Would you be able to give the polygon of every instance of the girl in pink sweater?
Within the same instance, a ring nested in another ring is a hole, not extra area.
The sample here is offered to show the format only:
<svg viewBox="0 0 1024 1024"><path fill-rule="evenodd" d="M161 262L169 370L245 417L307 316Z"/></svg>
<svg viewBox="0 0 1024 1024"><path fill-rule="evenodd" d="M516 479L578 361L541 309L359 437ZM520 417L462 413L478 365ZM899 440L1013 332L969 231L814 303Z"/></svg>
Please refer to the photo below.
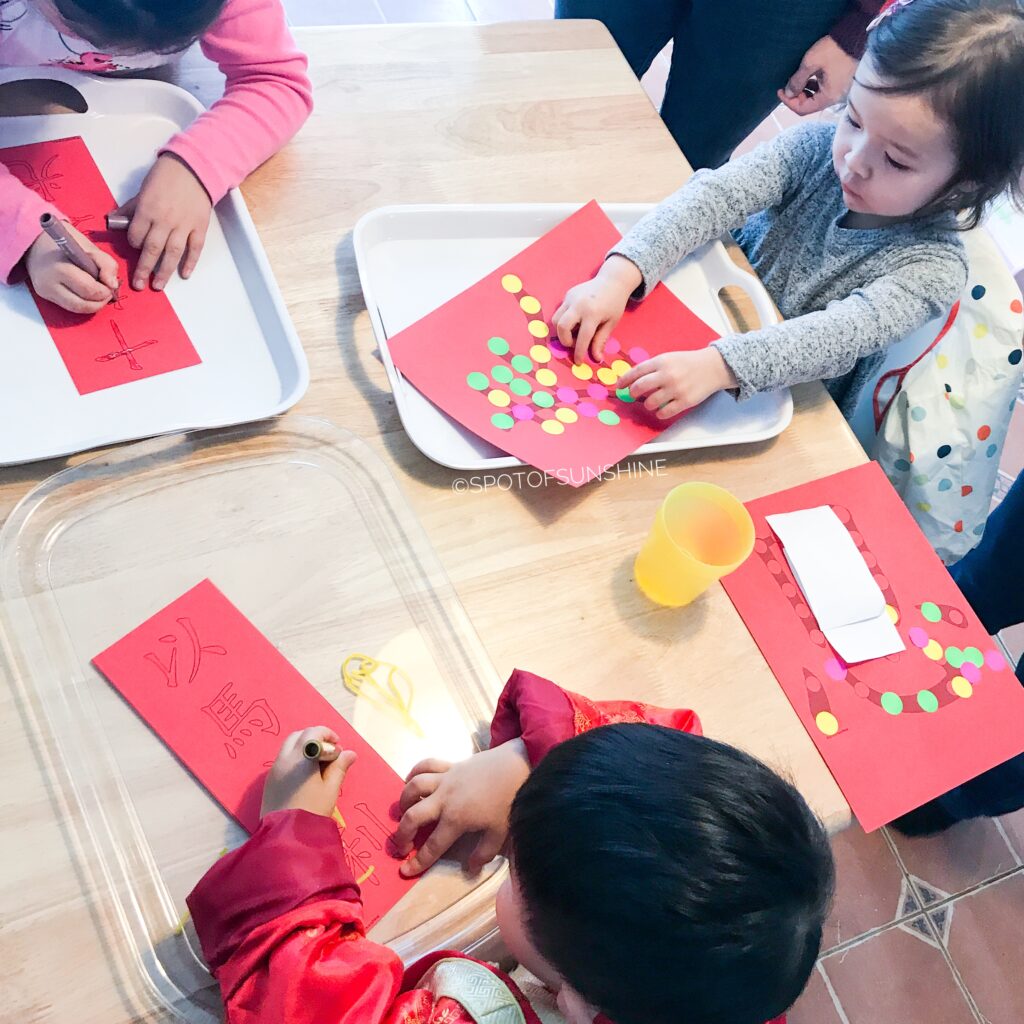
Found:
<svg viewBox="0 0 1024 1024"><path fill-rule="evenodd" d="M313 103L305 56L295 47L279 0L57 0L0 0L0 66L43 65L94 73L124 72L161 66L198 39L204 56L216 63L226 78L224 96L160 150L140 189L121 211L131 216L127 240L141 252L131 287L162 289L176 268L188 278L201 253L213 205L291 138L309 115ZM22 264L38 294L73 312L90 314L105 306L117 284L115 261L69 225L69 229L102 268L99 282L61 258L52 241L38 229L41 214L61 212L23 184L0 163L0 277L5 283Z"/></svg>

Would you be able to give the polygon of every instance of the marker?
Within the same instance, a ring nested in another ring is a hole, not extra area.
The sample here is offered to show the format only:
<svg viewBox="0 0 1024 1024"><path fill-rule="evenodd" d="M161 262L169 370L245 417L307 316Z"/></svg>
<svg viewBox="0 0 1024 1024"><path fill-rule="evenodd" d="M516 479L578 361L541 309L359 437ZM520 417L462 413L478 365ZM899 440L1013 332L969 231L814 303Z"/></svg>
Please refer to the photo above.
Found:
<svg viewBox="0 0 1024 1024"><path fill-rule="evenodd" d="M802 90L803 95L809 98L813 98L820 90L821 84L817 74L813 74L808 79Z"/></svg>
<svg viewBox="0 0 1024 1024"><path fill-rule="evenodd" d="M98 265L81 247L74 238L65 233L62 223L49 212L40 215L40 227L54 242L68 261L98 281L100 277L100 270ZM113 300L117 301L119 294L119 286L113 290Z"/></svg>
<svg viewBox="0 0 1024 1024"><path fill-rule="evenodd" d="M312 740L303 745L303 755L307 760L316 761L333 761L338 755L339 751L336 745L327 741Z"/></svg>
<svg viewBox="0 0 1024 1024"><path fill-rule="evenodd" d="M108 213L105 218L106 227L108 231L126 231L130 225L131 219L128 215L116 213Z"/></svg>

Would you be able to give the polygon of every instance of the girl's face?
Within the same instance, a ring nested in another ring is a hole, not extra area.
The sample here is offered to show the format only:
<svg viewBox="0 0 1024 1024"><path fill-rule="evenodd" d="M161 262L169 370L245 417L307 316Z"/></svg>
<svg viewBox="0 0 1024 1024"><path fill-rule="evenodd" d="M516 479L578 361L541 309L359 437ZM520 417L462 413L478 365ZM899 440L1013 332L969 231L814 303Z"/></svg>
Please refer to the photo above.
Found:
<svg viewBox="0 0 1024 1024"><path fill-rule="evenodd" d="M837 130L833 147L833 165L842 185L845 202L851 212L884 217L907 217L922 209L944 192L955 174L957 163L951 131L921 95L886 95L865 87L885 84L873 69L869 58L860 63L850 91L847 109Z"/></svg>
<svg viewBox="0 0 1024 1024"><path fill-rule="evenodd" d="M597 1013L582 997L562 981L557 972L536 949L526 932L525 911L513 872L496 895L495 908L497 921L504 945L511 956L557 995L558 1006L568 1024L592 1024Z"/></svg>

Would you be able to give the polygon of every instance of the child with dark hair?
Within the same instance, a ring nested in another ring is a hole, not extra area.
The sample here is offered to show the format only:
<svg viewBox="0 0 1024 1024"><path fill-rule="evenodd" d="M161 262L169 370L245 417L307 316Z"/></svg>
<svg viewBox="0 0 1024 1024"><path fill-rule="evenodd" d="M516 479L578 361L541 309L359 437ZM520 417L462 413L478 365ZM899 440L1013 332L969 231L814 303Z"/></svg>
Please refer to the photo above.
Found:
<svg viewBox="0 0 1024 1024"><path fill-rule="evenodd" d="M131 217L127 241L141 252L131 287L162 289L177 268L184 278L191 274L202 251L213 205L288 141L305 121L313 105L305 55L298 51L287 28L282 0L0 0L0 66L44 65L96 73L116 73L157 67L198 40L204 55L216 63L226 79L224 97L161 148L137 195L120 210ZM22 265L37 293L64 308L80 314L93 314L109 302L117 282L115 261L69 224L67 229L100 266L100 281L62 259L54 243L38 227L43 212L62 217L58 208L23 184L0 163L0 215L5 227L0 243L0 281L7 282Z"/></svg>
<svg viewBox="0 0 1024 1024"><path fill-rule="evenodd" d="M594 279L571 288L553 318L560 338L579 362L590 352L597 360L630 299L640 301L681 258L730 229L787 321L743 334L729 334L702 351L666 353L639 364L618 382L660 419L669 419L724 389L742 397L822 377L845 415L852 415L861 389L883 358L886 347L930 320L947 313L966 283L967 261L957 230L977 224L988 202L1006 192L1020 202L1024 154L1024 8L1018 0L898 0L883 11L868 34L867 49L855 73L841 123L798 126L718 170L698 172L688 184L640 221L610 253Z"/></svg>
<svg viewBox="0 0 1024 1024"><path fill-rule="evenodd" d="M508 844L511 874L497 896L496 914L505 946L518 962L557 994L557 1007L569 1024L589 1024L596 1019L623 1024L759 1024L785 1010L799 995L814 965L834 881L828 836L795 789L751 756L701 736L692 712L664 710L630 702L594 703L518 670L507 684L492 723L492 748L456 765L430 760L414 769L402 797L403 816L394 838L399 853L408 852L419 829L433 825L433 833L403 868L408 875L425 870L463 833L482 834L469 865L479 867ZM539 1024L539 1016L513 981L495 968L457 953L436 953L403 972L396 954L363 938L357 887L344 860L331 813L352 754L321 770L301 758L303 741L336 736L316 728L288 738L267 781L261 827L242 847L216 862L188 899L207 961L221 985L228 1024L478 1024L493 1020Z"/></svg>

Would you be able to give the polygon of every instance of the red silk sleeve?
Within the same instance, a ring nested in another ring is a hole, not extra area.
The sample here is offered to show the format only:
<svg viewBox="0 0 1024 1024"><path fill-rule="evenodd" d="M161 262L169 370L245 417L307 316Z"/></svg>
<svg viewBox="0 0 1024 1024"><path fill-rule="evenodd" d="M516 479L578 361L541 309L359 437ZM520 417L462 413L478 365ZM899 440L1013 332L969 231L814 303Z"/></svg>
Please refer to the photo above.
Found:
<svg viewBox="0 0 1024 1024"><path fill-rule="evenodd" d="M627 701L596 702L562 689L554 683L531 673L516 669L510 677L500 697L491 725L491 747L519 737L523 740L531 765L535 766L553 746L597 726L627 722L657 724L700 735L700 722L694 711L665 709L637 702Z"/></svg>
<svg viewBox="0 0 1024 1024"><path fill-rule="evenodd" d="M401 984L402 964L393 952L363 938L359 892L344 859L336 826L331 819L302 811L284 811L267 815L246 844L217 861L189 896L188 903L209 967L220 983L227 1024L376 1024L386 1021Z"/></svg>

